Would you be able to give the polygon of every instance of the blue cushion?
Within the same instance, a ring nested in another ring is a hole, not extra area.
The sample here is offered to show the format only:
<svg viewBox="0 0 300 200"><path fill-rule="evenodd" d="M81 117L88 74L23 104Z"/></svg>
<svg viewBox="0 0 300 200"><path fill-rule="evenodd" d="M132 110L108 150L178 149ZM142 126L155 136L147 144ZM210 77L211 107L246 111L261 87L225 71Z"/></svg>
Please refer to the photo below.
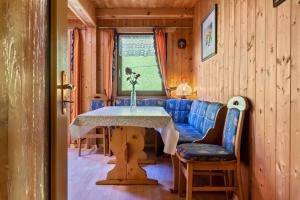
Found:
<svg viewBox="0 0 300 200"><path fill-rule="evenodd" d="M175 123L187 123L188 121L188 116L191 108L192 100L180 99L170 99L166 101L166 110L170 115Z"/></svg>
<svg viewBox="0 0 300 200"><path fill-rule="evenodd" d="M209 104L208 102L202 101L196 100L198 101L194 101L191 106L191 110L189 114L188 121L188 123L194 127L195 128L202 131L203 127L204 119L206 112L207 108Z"/></svg>
<svg viewBox="0 0 300 200"><path fill-rule="evenodd" d="M219 103L210 103L207 108L203 123L202 131L203 133L207 133L209 129L214 127L216 118L218 113L223 105Z"/></svg>
<svg viewBox="0 0 300 200"><path fill-rule="evenodd" d="M192 143L193 141L201 139L204 135L204 134L192 126L188 124L181 123L177 123L175 124L177 131L178 129L179 135L179 139L177 144L180 145L178 144L188 143Z"/></svg>
<svg viewBox="0 0 300 200"><path fill-rule="evenodd" d="M130 98L119 98L115 100L115 105L118 106L130 106Z"/></svg>
<svg viewBox="0 0 300 200"><path fill-rule="evenodd" d="M96 99L92 99L90 103L90 109L91 111L94 110L101 108L105 106L105 100Z"/></svg>
<svg viewBox="0 0 300 200"><path fill-rule="evenodd" d="M130 98L117 98L115 101L115 106L130 106ZM137 106L141 106L142 105L142 101L141 99L137 99Z"/></svg>
<svg viewBox="0 0 300 200"><path fill-rule="evenodd" d="M229 152L233 154L235 153L235 141L237 130L238 123L239 119L240 112L239 110L235 108L232 108L228 111L225 123L223 138L223 145L225 149Z"/></svg>
<svg viewBox="0 0 300 200"><path fill-rule="evenodd" d="M183 158L188 161L226 161L235 160L235 156L231 153L227 151L224 147L216 145L208 144L189 143L187 144L182 144L177 147L177 151L179 155Z"/></svg>
<svg viewBox="0 0 300 200"><path fill-rule="evenodd" d="M166 101L165 99L155 98L145 98L147 99L142 99L141 102L141 106L155 106L164 107L164 109L166 105Z"/></svg>

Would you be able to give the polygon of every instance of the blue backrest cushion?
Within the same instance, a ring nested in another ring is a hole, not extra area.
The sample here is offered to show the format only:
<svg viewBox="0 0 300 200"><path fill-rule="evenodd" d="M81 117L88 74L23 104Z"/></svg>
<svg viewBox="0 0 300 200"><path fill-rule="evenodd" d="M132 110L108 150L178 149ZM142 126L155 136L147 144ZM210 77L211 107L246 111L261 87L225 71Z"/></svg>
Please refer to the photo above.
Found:
<svg viewBox="0 0 300 200"><path fill-rule="evenodd" d="M156 98L145 98L147 99L142 99L141 101L141 105L144 106L157 106L165 108L166 106L166 99Z"/></svg>
<svg viewBox="0 0 300 200"><path fill-rule="evenodd" d="M195 100L192 105L191 110L189 114L188 121L189 124L200 131L202 131L203 127L204 119L208 105L209 105L209 103L205 101Z"/></svg>
<svg viewBox="0 0 300 200"><path fill-rule="evenodd" d="M166 110L171 116L175 124L176 123L188 123L188 116L191 109L192 102L193 102L192 100L182 99L170 99L166 101Z"/></svg>
<svg viewBox="0 0 300 200"><path fill-rule="evenodd" d="M235 146L237 129L240 113L240 111L239 110L235 108L232 108L228 110L228 111L225 123L223 138L223 147L229 152L233 154L235 153Z"/></svg>
<svg viewBox="0 0 300 200"><path fill-rule="evenodd" d="M210 103L207 108L205 115L202 129L202 133L206 134L209 129L214 127L216 119L218 113L222 107L223 105L219 103Z"/></svg>
<svg viewBox="0 0 300 200"><path fill-rule="evenodd" d="M117 98L115 101L115 105L118 106L130 106L130 98Z"/></svg>
<svg viewBox="0 0 300 200"><path fill-rule="evenodd" d="M90 109L91 111L101 108L105 106L105 100L97 99L92 99L90 103Z"/></svg>
<svg viewBox="0 0 300 200"><path fill-rule="evenodd" d="M115 100L115 105L118 106L130 106L130 98L119 98Z"/></svg>

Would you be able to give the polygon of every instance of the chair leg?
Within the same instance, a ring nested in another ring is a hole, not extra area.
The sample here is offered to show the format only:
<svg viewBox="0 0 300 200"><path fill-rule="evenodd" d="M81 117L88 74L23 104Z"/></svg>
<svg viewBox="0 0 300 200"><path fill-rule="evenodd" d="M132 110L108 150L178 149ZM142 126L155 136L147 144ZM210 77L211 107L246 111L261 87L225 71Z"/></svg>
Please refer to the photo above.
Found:
<svg viewBox="0 0 300 200"><path fill-rule="evenodd" d="M112 130L109 126L108 129L108 154L111 158L112 154L112 153L110 145L112 134Z"/></svg>
<svg viewBox="0 0 300 200"><path fill-rule="evenodd" d="M180 161L179 162L179 182L178 186L179 196L182 197L183 197L183 190L186 184L186 180L182 171L181 166L182 165Z"/></svg>
<svg viewBox="0 0 300 200"><path fill-rule="evenodd" d="M103 140L103 150L104 156L106 156L106 152L107 154L106 149L106 128L102 128Z"/></svg>
<svg viewBox="0 0 300 200"><path fill-rule="evenodd" d="M79 148L78 153L79 158L81 155L81 139L78 139Z"/></svg>
<svg viewBox="0 0 300 200"><path fill-rule="evenodd" d="M227 187L229 186L228 172L226 171L224 171L224 186ZM229 193L230 192L226 191L226 199L229 200Z"/></svg>
<svg viewBox="0 0 300 200"><path fill-rule="evenodd" d="M192 164L187 163L187 178L186 193L186 200L192 200L192 196L193 182L193 168Z"/></svg>
<svg viewBox="0 0 300 200"><path fill-rule="evenodd" d="M157 146L158 140L157 142L158 138L158 135L155 131L155 137L154 135L155 139L154 137L155 142L154 140L155 155L158 156L158 144Z"/></svg>
<svg viewBox="0 0 300 200"><path fill-rule="evenodd" d="M239 192L239 200L243 200L244 199L243 188L242 182L241 171L240 165L238 164L236 176L237 176L237 180Z"/></svg>
<svg viewBox="0 0 300 200"><path fill-rule="evenodd" d="M212 179L212 175L209 175L209 182L211 187L213 185L212 181L213 183ZM209 170L210 173L213 171Z"/></svg>
<svg viewBox="0 0 300 200"><path fill-rule="evenodd" d="M176 155L171 155L173 170L173 188L169 189L172 191L170 192L176 193L178 190L178 177L180 169L179 168L179 164L180 162Z"/></svg>

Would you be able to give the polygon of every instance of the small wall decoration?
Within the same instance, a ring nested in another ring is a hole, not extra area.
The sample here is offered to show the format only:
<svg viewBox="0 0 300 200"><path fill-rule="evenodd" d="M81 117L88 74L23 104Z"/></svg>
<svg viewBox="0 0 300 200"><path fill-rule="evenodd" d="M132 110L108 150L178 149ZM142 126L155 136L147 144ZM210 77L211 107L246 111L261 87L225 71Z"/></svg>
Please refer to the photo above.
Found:
<svg viewBox="0 0 300 200"><path fill-rule="evenodd" d="M286 0L273 0L273 6L274 8L278 6Z"/></svg>
<svg viewBox="0 0 300 200"><path fill-rule="evenodd" d="M181 38L181 39L178 40L178 48L182 49L186 48L186 40Z"/></svg>
<svg viewBox="0 0 300 200"><path fill-rule="evenodd" d="M202 51L202 61L203 61L213 56L217 53L217 3L209 13L208 15L203 21L201 25L201 37L202 45L201 43Z"/></svg>

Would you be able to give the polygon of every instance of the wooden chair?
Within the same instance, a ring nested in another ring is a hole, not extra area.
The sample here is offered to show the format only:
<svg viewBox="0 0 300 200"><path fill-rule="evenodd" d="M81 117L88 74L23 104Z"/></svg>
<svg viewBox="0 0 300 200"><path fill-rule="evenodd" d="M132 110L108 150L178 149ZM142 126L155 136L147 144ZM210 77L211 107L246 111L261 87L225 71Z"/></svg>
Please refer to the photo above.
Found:
<svg viewBox="0 0 300 200"><path fill-rule="evenodd" d="M186 179L186 200L192 200L192 191L225 191L227 195L227 191L237 191L240 200L244 198L242 186L240 159L240 149L242 132L245 113L248 108L248 102L246 98L239 96L237 96L230 99L227 105L228 109L223 134L223 139L222 146L219 145L195 143L178 145L176 154L179 160L179 164L180 168L179 173L179 194L182 195L182 189L183 183ZM193 186L193 175L224 175L224 186ZM237 185L229 186L229 180L226 172L229 172L234 171Z"/></svg>
<svg viewBox="0 0 300 200"><path fill-rule="evenodd" d="M84 138L78 139L79 147L78 155L81 156L82 142L83 139L86 139L88 142L88 140L93 138L96 139L96 144L103 147L103 152L105 156L108 154L109 154L109 129L105 127L96 127L96 130L93 130L91 133L87 134L85 138ZM90 111L101 108L107 105L106 100L96 99L92 99L90 105ZM98 138L102 139L103 143L101 145L97 144L97 140Z"/></svg>

